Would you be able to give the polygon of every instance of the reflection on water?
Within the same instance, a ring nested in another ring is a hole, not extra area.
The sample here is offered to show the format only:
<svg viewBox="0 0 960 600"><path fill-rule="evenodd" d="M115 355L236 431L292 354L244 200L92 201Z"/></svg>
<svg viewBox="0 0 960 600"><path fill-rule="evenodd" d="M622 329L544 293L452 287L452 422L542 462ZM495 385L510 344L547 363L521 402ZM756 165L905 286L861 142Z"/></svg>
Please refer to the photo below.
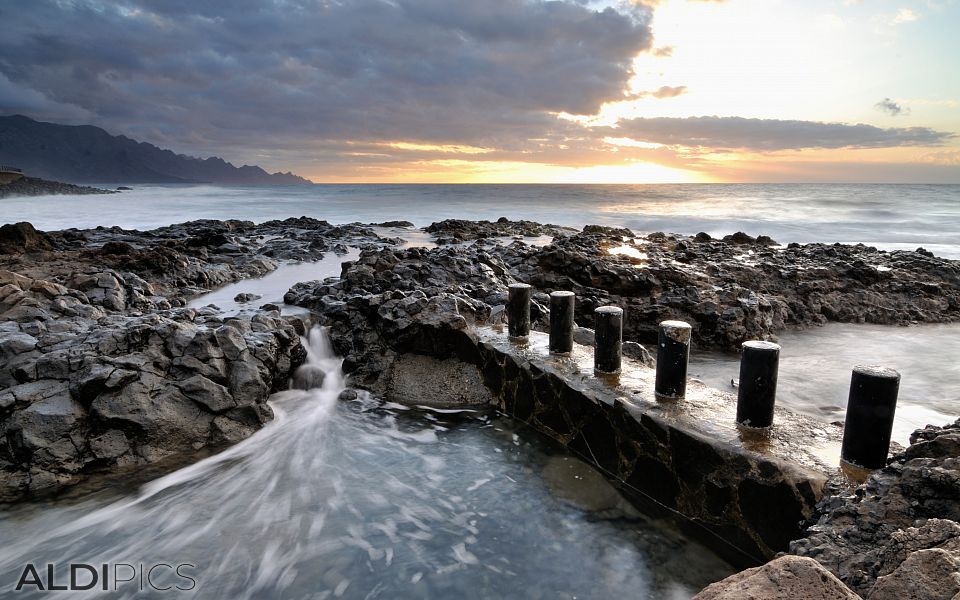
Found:
<svg viewBox="0 0 960 600"><path fill-rule="evenodd" d="M315 329L310 341L310 364L328 373L320 389L282 392L273 398L277 419L249 439L219 454L148 484L136 495L109 498L102 494L78 501L0 512L0 582L15 582L26 561L64 565L70 563L195 564L188 572L197 582L197 598L615 598L688 598L707 583L730 574L730 567L665 524L640 517L590 469L532 433L486 413L412 410L363 398L348 403L336 399L344 383L324 337ZM70 598L99 597L101 593L68 592Z"/></svg>
<svg viewBox="0 0 960 600"><path fill-rule="evenodd" d="M785 333L780 336L781 352L777 399L779 405L831 421L843 421L853 365L877 364L894 368L902 374L893 437L894 441L905 444L914 429L930 424L941 425L954 420L960 415L957 390L960 379L960 325L931 325L900 327L858 324L830 324L823 327ZM701 378L708 385L730 389L730 380L739 377L739 356L731 354L697 352L691 354L690 376Z"/></svg>
<svg viewBox="0 0 960 600"><path fill-rule="evenodd" d="M197 308L213 304L223 310L225 314L234 314L243 310L254 310L266 303L274 303L280 305L285 311L290 311L293 307L283 305L283 295L296 283L323 279L340 275L343 262L355 260L360 257L360 250L350 247L345 255L338 255L331 252L325 254L323 259L315 262L290 263L282 264L275 270L262 277L242 280L222 287L193 299L188 306ZM262 298L246 303L238 303L234 299L239 293L253 293Z"/></svg>

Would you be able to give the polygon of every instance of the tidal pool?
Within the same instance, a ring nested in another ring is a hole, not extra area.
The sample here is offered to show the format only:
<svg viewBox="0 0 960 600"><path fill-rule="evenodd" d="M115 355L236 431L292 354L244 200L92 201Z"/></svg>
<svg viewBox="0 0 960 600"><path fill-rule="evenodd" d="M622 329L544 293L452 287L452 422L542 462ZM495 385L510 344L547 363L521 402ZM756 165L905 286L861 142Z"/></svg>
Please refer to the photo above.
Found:
<svg viewBox="0 0 960 600"><path fill-rule="evenodd" d="M434 410L385 404L362 394L355 400L337 400L344 384L337 361L319 329L310 338L310 363L328 373L321 389L281 392L272 399L277 418L252 437L216 455L152 481L133 493L103 491L78 499L20 505L0 510L0 586L11 591L27 563L55 565L63 578L70 563L143 565L141 572L156 564L183 565L193 584L165 567L153 573L156 587L193 585L192 593L199 598L614 598L689 598L705 585L729 575L734 569L666 522L647 518L631 507L592 469L531 430L489 412ZM135 581L119 584L115 597L170 597ZM59 593L72 598L104 597L104 591ZM50 593L28 588L16 597L50 597Z"/></svg>

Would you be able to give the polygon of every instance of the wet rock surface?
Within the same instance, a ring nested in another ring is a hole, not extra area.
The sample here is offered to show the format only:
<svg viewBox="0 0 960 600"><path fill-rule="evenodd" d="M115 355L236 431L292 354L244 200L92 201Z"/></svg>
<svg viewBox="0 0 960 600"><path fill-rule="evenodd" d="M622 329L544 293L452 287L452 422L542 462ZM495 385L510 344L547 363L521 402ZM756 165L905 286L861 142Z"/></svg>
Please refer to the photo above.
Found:
<svg viewBox="0 0 960 600"><path fill-rule="evenodd" d="M498 221L475 221L456 219L450 219L434 223L423 230L436 236L438 245L461 243L470 240L479 240L483 241L495 238L512 238L519 239L533 237L567 235L577 231L570 228L524 220L512 221L502 216Z"/></svg>
<svg viewBox="0 0 960 600"><path fill-rule="evenodd" d="M446 222L432 226L434 234L451 242L434 249L404 248L362 224L338 225L303 217L257 224L246 221L194 221L145 232L108 228L40 233L22 225L2 236L13 250L0 253L0 361L9 368L0 373L0 488L5 499L56 489L92 472L153 463L178 452L240 440L270 418L266 397L284 385L304 353L297 337L305 323L282 316L272 304L225 319L216 309L183 308L199 292L274 270L282 261L313 260L359 247L359 259L344 264L341 277L297 284L286 293L284 302L307 308L326 326L352 385L412 404L429 390L438 405L453 395L459 405L495 403L501 410L542 430L622 483L623 495L686 514L694 525L733 544L753 565L774 555L803 533L799 521L811 515L827 475L810 449L836 443L837 429L813 424L784 412L776 417L781 426L759 441L733 428L734 400L690 386L706 400L675 412L645 396L653 358L641 344L653 341L658 321L677 318L691 323L696 344L732 349L745 339L768 338L789 326L837 321L895 323L952 321L958 319L958 264L919 252L882 252L862 246L811 245L776 248L771 240L738 234L725 240L652 234L641 239L628 230L589 226L579 233L527 222ZM575 291L578 343L592 341L593 308L613 303L625 308L625 354L633 372L612 388L575 371L548 372L541 362L517 357L478 335L503 326L508 285L519 281L535 286L531 311L535 340L548 328L549 291ZM861 539L851 534L850 549L919 524L916 506L908 519L867 511ZM902 478L916 489L931 489L932 481L950 481L949 469L916 463ZM493 238L555 235L549 245L497 244ZM920 501L931 517L948 518L933 491ZM931 434L928 449L950 444L949 438ZM293 385L312 388L322 383L306 375ZM896 572L875 569L865 583ZM944 563L915 570L921 579ZM902 573L886 585L914 581Z"/></svg>
<svg viewBox="0 0 960 600"><path fill-rule="evenodd" d="M838 485L819 503L817 516L803 538L791 543L791 553L816 559L848 585L868 599L907 598L953 598L960 590L960 576L957 569L960 564L960 420L945 427L929 426L912 434L910 447L892 457L885 468L872 473L863 485L851 490Z"/></svg>
<svg viewBox="0 0 960 600"><path fill-rule="evenodd" d="M691 518L691 527L712 540L725 540L718 549L729 560L753 565L776 553L801 534L800 523L811 514L829 468L805 449L836 443L838 431L803 429L786 412L777 416L785 428L762 441L740 440L734 425L735 398L693 384L682 412L654 401L650 354L639 344L629 344L623 375L615 382L592 377L592 348L578 346L570 357L548 358L544 333L532 331L527 347L513 347L506 340L503 316L508 284L515 282L518 268L507 262L532 251L528 246L513 244L496 253L481 247L450 246L435 249L365 250L355 262L345 263L341 277L293 286L284 301L312 309L329 328L331 341L354 385L403 402L416 403L395 392L423 378L403 362L428 363L434 367L459 361L461 374L478 369L487 392L474 394L476 380L441 391L453 398L466 390L482 402L492 393L493 402L501 411L544 432L621 483L625 496L656 511L667 507ZM546 328L548 299L544 290L534 294L531 312L536 326ZM413 373L398 386L393 374ZM585 327L577 337L589 341Z"/></svg>
<svg viewBox="0 0 960 600"><path fill-rule="evenodd" d="M694 328L694 341L700 345L734 349L745 340L770 338L787 327L817 325L829 321L897 324L956 321L960 316L960 263L919 252L886 252L861 245L792 244L785 248L774 248L772 240L737 234L718 241L701 234L692 238L655 233L642 238L617 230L593 226L578 234L555 239L551 245L526 250L504 258L518 279L544 289L570 289L578 294L577 323L589 328L594 307L613 303L625 309L624 336L639 342L655 342L657 323L670 319L688 321Z"/></svg>
<svg viewBox="0 0 960 600"><path fill-rule="evenodd" d="M549 291L570 290L577 294L576 321L579 327L593 328L593 309L610 304L624 308L624 338L632 342L655 343L658 322L672 318L691 323L695 345L735 350L746 339L770 339L789 327L820 325L829 321L892 324L951 322L960 319L960 263L916 251L884 252L871 247L815 244L775 247L770 239L739 234L717 241L702 233L690 238L656 233L640 238L628 230L589 225L579 234L546 226L542 230L523 222L505 223L445 221L426 228L439 236L453 236L460 240L487 239L513 229L555 236L552 243L541 247L516 242L508 245L460 244L429 250L418 248L367 253L343 272L348 281L338 286L297 286L286 296L289 303L318 308L324 295L343 298L395 291L408 294L420 289L428 297L447 292L467 301L485 303L496 317L506 301L506 285L518 281L536 286L532 315L534 328L546 329Z"/></svg>
<svg viewBox="0 0 960 600"><path fill-rule="evenodd" d="M277 306L267 305L227 318L215 308L184 308L189 298L207 289L247 277L267 274L283 260L319 259L327 252L344 253L347 245L380 246L390 244L362 225L333 226L326 222L301 218L260 224L237 221L196 221L145 232L106 228L39 233L28 222L0 227L0 416L0 502L53 492L80 481L87 474L136 468L181 454L234 442L247 437L273 417L266 401L271 393L286 387L291 372L306 356L299 337L306 329L301 317L282 317Z"/></svg>

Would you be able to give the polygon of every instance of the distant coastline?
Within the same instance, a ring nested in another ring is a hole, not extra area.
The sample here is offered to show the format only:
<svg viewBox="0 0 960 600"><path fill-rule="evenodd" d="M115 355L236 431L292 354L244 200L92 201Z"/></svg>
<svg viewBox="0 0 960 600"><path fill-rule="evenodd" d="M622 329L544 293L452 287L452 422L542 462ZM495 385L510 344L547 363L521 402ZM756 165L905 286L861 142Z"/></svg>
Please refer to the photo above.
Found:
<svg viewBox="0 0 960 600"><path fill-rule="evenodd" d="M0 198L31 196L109 194L119 193L118 191L94 187L71 184L32 177L24 177L10 183L0 185Z"/></svg>
<svg viewBox="0 0 960 600"><path fill-rule="evenodd" d="M100 128L88 125L72 126L38 121L22 115L0 116L0 164L15 164L31 175L51 180L85 184L116 183L156 183L270 185L305 185L313 182L289 172L270 173L258 166L244 165L239 167L219 157L198 158L181 154L120 135L113 135Z"/></svg>

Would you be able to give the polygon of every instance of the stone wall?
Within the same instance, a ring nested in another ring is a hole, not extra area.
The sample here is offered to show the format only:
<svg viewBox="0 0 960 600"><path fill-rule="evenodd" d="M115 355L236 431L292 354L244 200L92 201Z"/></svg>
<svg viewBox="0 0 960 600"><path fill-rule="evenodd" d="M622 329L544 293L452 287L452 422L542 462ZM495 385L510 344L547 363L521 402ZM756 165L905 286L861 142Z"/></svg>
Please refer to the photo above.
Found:
<svg viewBox="0 0 960 600"><path fill-rule="evenodd" d="M734 398L694 384L684 402L664 406L647 398L652 395L651 368L627 359L624 367L632 373L622 377L596 378L577 358L550 358L538 340L525 348L515 346L493 331L480 332L473 355L463 356L478 365L487 386L495 393L500 410L550 436L601 469L631 500L651 510L682 513L688 528L725 558L738 565L758 564L788 548L789 542L802 534L802 521L811 515L830 470L824 462L799 450L797 443L829 444L836 439L826 434L816 441L810 431L794 430L794 443L768 445L765 452L751 450L738 435L724 439L732 431L712 426L731 416ZM688 402L692 413L723 407L714 417L701 420L707 428L693 426L689 419L678 414ZM781 455L792 450L797 451L796 463ZM590 352L581 346L579 359ZM772 435L791 435L785 429Z"/></svg>
<svg viewBox="0 0 960 600"><path fill-rule="evenodd" d="M682 515L681 526L737 566L755 566L788 549L789 542L801 536L803 521L812 515L827 480L838 471L828 463L839 446L839 427L807 423L808 419L778 409L776 426L768 435L739 429L734 425L735 397L691 380L685 400L662 403L653 399L653 369L636 360L625 358L623 375L595 377L592 371L592 348L577 344L571 357L556 357L548 355L545 334L534 332L526 345L509 341L501 328L484 326L452 328L432 327L406 339L430 339L430 344L393 346L399 354L426 354L445 359L454 358L476 366L500 411L546 434L600 469L629 499L650 514Z"/></svg>

